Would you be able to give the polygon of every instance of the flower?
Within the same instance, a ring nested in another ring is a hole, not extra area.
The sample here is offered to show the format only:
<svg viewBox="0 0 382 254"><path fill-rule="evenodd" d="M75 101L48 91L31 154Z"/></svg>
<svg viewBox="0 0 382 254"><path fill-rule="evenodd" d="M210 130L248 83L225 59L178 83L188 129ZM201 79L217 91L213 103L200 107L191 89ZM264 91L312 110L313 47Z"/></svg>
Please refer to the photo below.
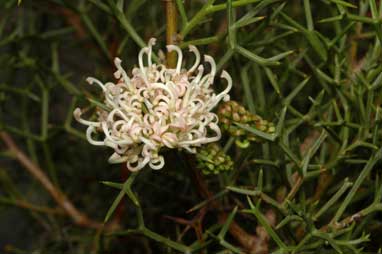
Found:
<svg viewBox="0 0 382 254"><path fill-rule="evenodd" d="M221 132L218 123L218 116L211 111L221 100L228 101L229 97L228 93L232 86L232 79L226 71L222 71L221 78L226 79L228 85L221 93L215 94L211 86L214 82L216 71L216 65L212 56L204 55L204 59L210 66L210 72L204 75L204 67L200 63L201 56L196 46L189 46L189 50L195 55L195 63L188 69L182 69L183 54L180 48L174 45L167 45L167 51L177 51L177 65L175 69L166 67L162 64L152 63L152 46L156 43L153 37L149 42L147 47L141 48L138 59L139 68L132 69L132 77L129 77L121 65L122 61L116 57L114 61L117 70L114 74L117 83L108 82L104 84L95 78L87 78L88 83L98 85L103 91L105 98L104 104L111 110L101 109L98 115L98 121L89 121L81 118L82 111L78 107L74 111L74 116L77 121L87 126L86 137L90 144L114 148L114 152L109 159L109 163L119 163L126 162L128 170L135 171L140 170L147 164L153 169L161 169L164 165L164 158L159 153L162 148L176 149L184 149L191 153L195 153L197 148L204 144L218 141L221 137ZM102 139L98 140L93 137L95 133L102 133ZM147 55L147 65L144 64L144 55Z"/></svg>

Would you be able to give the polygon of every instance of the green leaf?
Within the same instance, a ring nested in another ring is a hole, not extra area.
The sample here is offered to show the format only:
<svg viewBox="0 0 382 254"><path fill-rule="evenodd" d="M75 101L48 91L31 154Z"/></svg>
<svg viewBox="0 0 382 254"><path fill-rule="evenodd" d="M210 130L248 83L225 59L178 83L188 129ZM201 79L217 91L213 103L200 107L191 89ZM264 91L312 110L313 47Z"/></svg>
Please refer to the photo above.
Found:
<svg viewBox="0 0 382 254"><path fill-rule="evenodd" d="M284 242L281 239L272 228L269 224L267 220L263 214L253 205L251 200L248 196L247 199L251 209L243 210L243 212L254 214L258 221L261 225L262 225L268 234L276 243L279 247L280 249L285 251L288 249Z"/></svg>
<svg viewBox="0 0 382 254"><path fill-rule="evenodd" d="M274 66L281 65L279 64L281 63L276 60L271 60L261 57L246 49L240 46L237 46L235 49L238 53L252 61L260 65L265 66Z"/></svg>
<svg viewBox="0 0 382 254"><path fill-rule="evenodd" d="M104 223L108 222L110 218L119 204L123 198L125 194L125 191L122 189L117 196L113 202L111 206L108 210L106 215L104 219Z"/></svg>
<svg viewBox="0 0 382 254"><path fill-rule="evenodd" d="M238 207L236 206L229 215L223 226L220 231L217 237L220 239L224 239L227 232L234 218L237 211Z"/></svg>
<svg viewBox="0 0 382 254"><path fill-rule="evenodd" d="M284 99L284 105L289 105L292 101L302 89L303 89L310 79L310 77L308 77L304 80L294 88L290 94Z"/></svg>
<svg viewBox="0 0 382 254"><path fill-rule="evenodd" d="M338 4L344 7L357 8L357 6L345 1L341 0L328 0L333 3Z"/></svg>
<svg viewBox="0 0 382 254"><path fill-rule="evenodd" d="M306 37L309 42L312 46L313 48L323 61L326 61L327 59L327 51L324 45L321 41L317 35L315 31L312 31L304 30L303 33Z"/></svg>
<svg viewBox="0 0 382 254"><path fill-rule="evenodd" d="M133 183L138 173L132 173L122 186L118 184L111 182L106 181L102 183L108 186L119 189L122 187L121 191L119 193L113 202L106 215L104 220L105 224L110 218L121 201L123 199L124 195L128 195L129 197L137 207L139 207L139 203L137 198L135 196L131 190L131 186Z"/></svg>
<svg viewBox="0 0 382 254"><path fill-rule="evenodd" d="M108 48L107 47L105 41L100 34L97 29L94 25L90 18L85 12L81 12L81 16L84 23L99 46L106 57L107 59L111 59Z"/></svg>
<svg viewBox="0 0 382 254"><path fill-rule="evenodd" d="M240 123L235 122L234 124L247 131L253 134L262 138L270 141L274 141L276 139L276 135L267 133L256 129Z"/></svg>

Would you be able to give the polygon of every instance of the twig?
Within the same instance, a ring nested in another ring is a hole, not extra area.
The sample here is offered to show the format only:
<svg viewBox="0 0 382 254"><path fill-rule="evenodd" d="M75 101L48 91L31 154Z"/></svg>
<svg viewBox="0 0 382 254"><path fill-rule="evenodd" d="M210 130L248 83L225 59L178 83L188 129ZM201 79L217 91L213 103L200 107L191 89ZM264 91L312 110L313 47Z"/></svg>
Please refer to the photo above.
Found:
<svg viewBox="0 0 382 254"><path fill-rule="evenodd" d="M361 210L345 218L339 222L335 223L330 223L325 225L320 228L320 231L324 232L328 232L331 229L339 230L355 222L362 221L360 220L369 214L378 211L382 211L382 204L378 203L373 203L368 207Z"/></svg>
<svg viewBox="0 0 382 254"><path fill-rule="evenodd" d="M294 184L292 188L284 200L282 204L282 207L285 207L288 201L292 200L300 188L302 184L304 179L296 172L295 176L294 174L295 179Z"/></svg>
<svg viewBox="0 0 382 254"><path fill-rule="evenodd" d="M74 222L76 224L80 226L94 228L102 228L103 224L94 221L90 219L84 214L77 209L67 197L67 196L54 186L52 183L40 167L30 160L26 155L15 143L10 135L4 131L0 132L0 136L8 148L11 153L13 153L15 157L34 178L36 178L49 193L53 198L56 202Z"/></svg>
<svg viewBox="0 0 382 254"><path fill-rule="evenodd" d="M166 41L167 45L172 45L176 44L177 32L177 14L176 5L174 0L162 0L165 2L166 14ZM176 64L176 52L172 51L173 52L167 52L167 67L171 68L175 68Z"/></svg>
<svg viewBox="0 0 382 254"><path fill-rule="evenodd" d="M64 211L60 208L53 208L42 206L37 205L30 203L27 201L19 199L14 200L10 199L5 199L0 197L0 203L11 205L25 209L43 213L59 215L65 215Z"/></svg>

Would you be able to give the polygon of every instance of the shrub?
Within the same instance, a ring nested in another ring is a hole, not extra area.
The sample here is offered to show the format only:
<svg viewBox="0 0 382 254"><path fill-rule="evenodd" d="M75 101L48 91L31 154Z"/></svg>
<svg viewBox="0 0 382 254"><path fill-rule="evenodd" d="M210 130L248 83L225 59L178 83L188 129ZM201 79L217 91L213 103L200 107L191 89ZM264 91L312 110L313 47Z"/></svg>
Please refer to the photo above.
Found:
<svg viewBox="0 0 382 254"><path fill-rule="evenodd" d="M381 246L382 187L380 178L381 156L381 84L382 2L374 0L226 0L185 1L61 0L9 0L0 2L0 101L1 166L0 171L0 248L6 253L326 253L379 253ZM90 86L84 82L88 76L96 77L100 83ZM198 54L195 47L199 49L204 65L197 70ZM176 61L181 57L180 48L183 52L182 66ZM152 55L141 63L136 59ZM159 50L170 44L169 52ZM89 126L87 130L76 119ZM155 46L150 38L158 38Z"/></svg>

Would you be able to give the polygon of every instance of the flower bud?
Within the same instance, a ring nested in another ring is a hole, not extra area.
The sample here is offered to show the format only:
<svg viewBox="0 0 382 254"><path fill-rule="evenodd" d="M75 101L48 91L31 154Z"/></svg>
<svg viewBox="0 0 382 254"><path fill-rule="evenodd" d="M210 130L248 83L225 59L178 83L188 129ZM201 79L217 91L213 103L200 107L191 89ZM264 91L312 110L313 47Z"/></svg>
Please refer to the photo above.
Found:
<svg viewBox="0 0 382 254"><path fill-rule="evenodd" d="M233 162L230 156L224 153L222 149L217 143L212 143L208 145L201 147L198 151L196 157L197 163L197 167L201 170L203 174L207 175L212 174L217 174L221 172L229 171L233 169Z"/></svg>
<svg viewBox="0 0 382 254"><path fill-rule="evenodd" d="M230 135L237 138L236 143L239 147L244 148L248 147L250 143L255 141L259 142L263 140L262 139L247 131L234 124L239 123L258 130L264 132L271 134L275 132L274 124L263 119L259 116L250 112L237 102L231 100L220 105L218 110L218 114L220 121L221 126L223 130L227 131Z"/></svg>

